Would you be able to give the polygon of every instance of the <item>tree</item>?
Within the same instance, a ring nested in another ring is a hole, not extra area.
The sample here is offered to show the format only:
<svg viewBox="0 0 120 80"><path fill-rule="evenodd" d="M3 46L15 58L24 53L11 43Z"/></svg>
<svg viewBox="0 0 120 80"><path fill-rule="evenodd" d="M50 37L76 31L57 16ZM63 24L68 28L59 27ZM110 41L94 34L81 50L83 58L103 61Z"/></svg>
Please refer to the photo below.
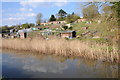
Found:
<svg viewBox="0 0 120 80"><path fill-rule="evenodd" d="M49 20L50 21L56 21L56 19L54 15L51 15L51 16Z"/></svg>
<svg viewBox="0 0 120 80"><path fill-rule="evenodd" d="M69 14L66 18L65 20L68 24L69 23L75 22L77 19L81 18L77 15L72 13L73 14Z"/></svg>
<svg viewBox="0 0 120 80"><path fill-rule="evenodd" d="M105 3L101 2L95 2L97 3L93 2L90 2L85 5L86 6L91 5L95 5L99 8L104 6L105 5L112 4L112 6L108 6L103 10L107 10L105 11L110 10L108 11L112 10L113 13L115 13L117 18L120 18L120 1L116 2L103 2ZM118 20L119 22L119 19Z"/></svg>
<svg viewBox="0 0 120 80"><path fill-rule="evenodd" d="M0 32L5 33L9 33L10 31L10 29L12 29L16 26L10 26L10 27L6 25L1 27L0 28Z"/></svg>
<svg viewBox="0 0 120 80"><path fill-rule="evenodd" d="M87 4L90 5L92 4L93 6L93 4L100 7L97 8L101 8L102 7L104 12L104 16L103 14L98 18L101 19L103 23L106 23L104 24L100 24L103 26L100 26L100 30L101 28L105 29L103 31L104 34L104 31L108 33L107 38L108 36L109 41L113 43L117 43L118 44L120 36L120 32L118 28L120 28L120 1L118 2L107 2L101 3L103 2L91 3ZM104 8L104 5L108 5L106 6ZM114 31L111 31L112 30ZM110 34L112 35L109 35Z"/></svg>
<svg viewBox="0 0 120 80"><path fill-rule="evenodd" d="M117 22L118 20L118 26L120 26L120 1L118 2L111 2L111 4L113 4L112 8L116 13L116 17L118 18Z"/></svg>
<svg viewBox="0 0 120 80"><path fill-rule="evenodd" d="M70 13L66 18L65 20L67 23L71 23L75 21L73 21L73 17Z"/></svg>
<svg viewBox="0 0 120 80"><path fill-rule="evenodd" d="M1 27L3 28L1 29L6 30L10 28L6 25Z"/></svg>
<svg viewBox="0 0 120 80"><path fill-rule="evenodd" d="M12 29L16 27L12 25L12 26L9 27L9 29Z"/></svg>
<svg viewBox="0 0 120 80"><path fill-rule="evenodd" d="M63 17L61 18L60 16L57 20L58 21L63 21L67 18Z"/></svg>
<svg viewBox="0 0 120 80"><path fill-rule="evenodd" d="M40 13L38 13L36 17L36 24L39 25L41 24L42 19L43 15Z"/></svg>
<svg viewBox="0 0 120 80"><path fill-rule="evenodd" d="M115 19L117 18L116 15L116 11L111 8L113 7L109 5L105 5L104 7L103 5L103 13L102 13L100 18L103 22L104 21L110 22L112 20L113 23L113 19L116 24Z"/></svg>
<svg viewBox="0 0 120 80"><path fill-rule="evenodd" d="M88 18L90 20L98 16L99 14L98 9L99 8L94 5L91 5L87 6L87 7L83 9L83 13L84 17Z"/></svg>
<svg viewBox="0 0 120 80"><path fill-rule="evenodd" d="M31 23L28 25L31 27L35 26L35 24Z"/></svg>
<svg viewBox="0 0 120 80"><path fill-rule="evenodd" d="M107 5L103 7L103 10L104 14L108 14L106 15L113 13L112 7L108 5Z"/></svg>
<svg viewBox="0 0 120 80"><path fill-rule="evenodd" d="M27 23L21 25L23 29L24 28L27 29L25 28L30 28L29 24Z"/></svg>
<svg viewBox="0 0 120 80"><path fill-rule="evenodd" d="M63 29L66 30L68 29L68 26L62 26Z"/></svg>
<svg viewBox="0 0 120 80"><path fill-rule="evenodd" d="M75 15L74 11L72 14L73 15Z"/></svg>
<svg viewBox="0 0 120 80"><path fill-rule="evenodd" d="M10 29L9 28L6 24L5 26L2 26L1 30L0 28L0 32L4 33L8 33Z"/></svg>
<svg viewBox="0 0 120 80"><path fill-rule="evenodd" d="M64 10L60 9L62 10L59 10L58 15L59 16L58 20L64 20L67 14Z"/></svg>

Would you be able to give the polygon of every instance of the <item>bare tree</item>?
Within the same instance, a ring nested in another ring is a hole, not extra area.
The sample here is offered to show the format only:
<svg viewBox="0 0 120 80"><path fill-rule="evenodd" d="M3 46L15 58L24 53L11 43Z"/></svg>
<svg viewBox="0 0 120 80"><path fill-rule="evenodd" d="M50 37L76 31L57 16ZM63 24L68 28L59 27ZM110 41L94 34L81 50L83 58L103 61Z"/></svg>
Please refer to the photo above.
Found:
<svg viewBox="0 0 120 80"><path fill-rule="evenodd" d="M83 9L83 13L84 17L88 18L89 20L94 18L98 16L99 15L98 8L94 5L90 5L88 6Z"/></svg>
<svg viewBox="0 0 120 80"><path fill-rule="evenodd" d="M40 13L38 13L36 17L36 24L39 25L41 24L42 19L43 15Z"/></svg>

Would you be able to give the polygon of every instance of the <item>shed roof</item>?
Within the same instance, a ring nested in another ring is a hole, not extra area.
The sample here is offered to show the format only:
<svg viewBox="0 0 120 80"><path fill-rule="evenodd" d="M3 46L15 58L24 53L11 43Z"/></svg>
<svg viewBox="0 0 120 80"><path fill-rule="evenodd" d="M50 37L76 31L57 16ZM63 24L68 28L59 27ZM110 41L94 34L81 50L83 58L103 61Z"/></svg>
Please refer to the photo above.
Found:
<svg viewBox="0 0 120 80"><path fill-rule="evenodd" d="M61 33L71 33L75 31L73 31L61 31Z"/></svg>
<svg viewBox="0 0 120 80"><path fill-rule="evenodd" d="M23 30L19 30L18 33L21 32L29 32L33 30L29 29L21 29Z"/></svg>

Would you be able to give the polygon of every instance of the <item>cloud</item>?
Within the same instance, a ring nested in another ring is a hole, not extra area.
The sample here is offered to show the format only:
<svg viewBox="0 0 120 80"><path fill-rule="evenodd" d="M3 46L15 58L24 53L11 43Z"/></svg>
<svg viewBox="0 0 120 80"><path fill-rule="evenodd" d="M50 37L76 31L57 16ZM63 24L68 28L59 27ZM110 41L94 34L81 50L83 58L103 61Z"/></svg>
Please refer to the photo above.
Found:
<svg viewBox="0 0 120 80"><path fill-rule="evenodd" d="M60 7L66 5L68 2L68 0L58 0L56 1L55 1L54 5ZM51 1L52 1L53 0L51 0Z"/></svg>
<svg viewBox="0 0 120 80"><path fill-rule="evenodd" d="M20 17L9 17L8 20L22 20L26 18Z"/></svg>
<svg viewBox="0 0 120 80"><path fill-rule="evenodd" d="M68 69L69 66L68 65L57 61L51 58L46 58L48 59L43 59L41 62L41 59L38 63L34 63L37 61L32 59L30 60L26 59L26 60L27 61L22 63L25 64L23 67L24 70L27 71L25 70L30 71L37 72L50 73L61 73L65 70ZM32 63L30 64L26 64L26 62L28 63ZM31 66L31 64L32 64L32 65Z"/></svg>
<svg viewBox="0 0 120 80"><path fill-rule="evenodd" d="M63 6L67 4L67 2L57 2L53 5L60 7Z"/></svg>
<svg viewBox="0 0 120 80"><path fill-rule="evenodd" d="M31 13L21 13L9 14L10 17L14 17L13 16L17 18L20 17L26 18L27 17L35 17L36 15L37 14L33 13L29 12Z"/></svg>
<svg viewBox="0 0 120 80"><path fill-rule="evenodd" d="M34 8L35 8L42 4L41 2L29 2L23 1L19 3L24 7L28 6Z"/></svg>
<svg viewBox="0 0 120 80"><path fill-rule="evenodd" d="M49 7L54 6L60 7L65 5L69 2L66 0L46 0L48 1L42 0L29 0L27 1L21 1L20 4L25 7L26 6L33 7L31 8L36 8L40 6L40 5L43 6L47 6L47 8L49 3ZM49 2L54 2L52 3ZM51 6L51 4L52 4L52 5Z"/></svg>
<svg viewBox="0 0 120 80"><path fill-rule="evenodd" d="M2 19L2 24L5 25L5 24L10 25L12 24L13 25L21 23L29 22L34 21L34 18L32 18L36 16L36 14L34 13L17 13L15 14L8 14L10 15L6 18Z"/></svg>
<svg viewBox="0 0 120 80"><path fill-rule="evenodd" d="M34 13L30 13L25 15L28 17L35 17L37 15Z"/></svg>
<svg viewBox="0 0 120 80"><path fill-rule="evenodd" d="M2 19L2 25L9 25L7 26L15 25L20 23L24 23L25 21L25 19L21 17L17 18L18 17L8 17L10 18L6 18Z"/></svg>
<svg viewBox="0 0 120 80"><path fill-rule="evenodd" d="M66 0L69 2L119 2L120 0ZM2 2L17 2L24 1L37 2L56 2L58 0L2 0ZM63 2L65 0L59 0L59 2Z"/></svg>
<svg viewBox="0 0 120 80"><path fill-rule="evenodd" d="M33 11L33 9L29 8L30 9L24 8L20 8L20 11Z"/></svg>

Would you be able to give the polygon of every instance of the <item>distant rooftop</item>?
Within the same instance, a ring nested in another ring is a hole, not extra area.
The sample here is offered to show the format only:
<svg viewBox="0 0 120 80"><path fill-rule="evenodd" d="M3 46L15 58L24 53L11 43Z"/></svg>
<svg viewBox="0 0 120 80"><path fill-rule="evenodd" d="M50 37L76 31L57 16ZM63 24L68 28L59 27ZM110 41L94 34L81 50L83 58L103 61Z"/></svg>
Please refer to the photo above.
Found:
<svg viewBox="0 0 120 80"><path fill-rule="evenodd" d="M60 31L63 33L70 33L74 31L72 31Z"/></svg>

